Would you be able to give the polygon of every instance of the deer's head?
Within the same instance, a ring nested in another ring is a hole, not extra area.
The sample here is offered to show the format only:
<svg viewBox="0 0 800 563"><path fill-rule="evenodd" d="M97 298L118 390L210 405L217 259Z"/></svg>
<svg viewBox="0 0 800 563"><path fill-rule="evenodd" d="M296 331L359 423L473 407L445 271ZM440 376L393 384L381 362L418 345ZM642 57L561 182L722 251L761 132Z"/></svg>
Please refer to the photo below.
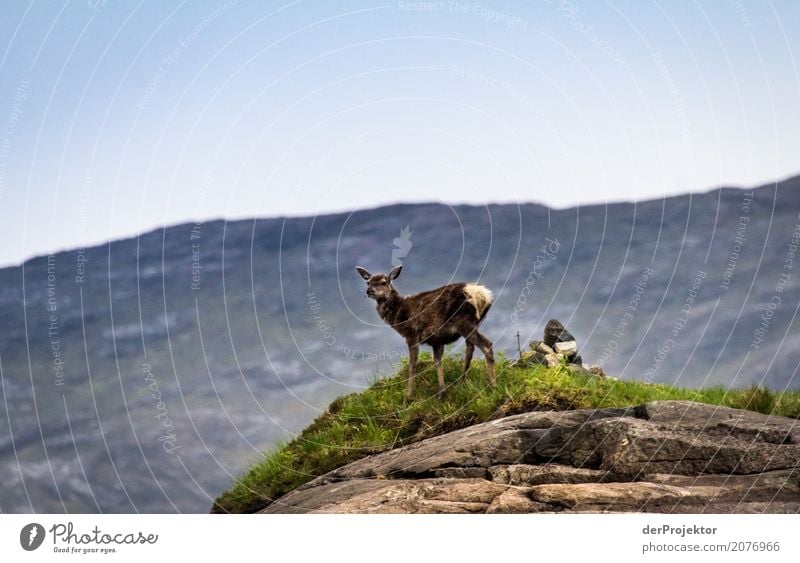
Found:
<svg viewBox="0 0 800 563"><path fill-rule="evenodd" d="M395 291L391 282L399 276L402 270L402 266L398 266L392 269L389 274L372 274L363 267L357 266L356 270L367 283L366 296L379 301L387 300Z"/></svg>

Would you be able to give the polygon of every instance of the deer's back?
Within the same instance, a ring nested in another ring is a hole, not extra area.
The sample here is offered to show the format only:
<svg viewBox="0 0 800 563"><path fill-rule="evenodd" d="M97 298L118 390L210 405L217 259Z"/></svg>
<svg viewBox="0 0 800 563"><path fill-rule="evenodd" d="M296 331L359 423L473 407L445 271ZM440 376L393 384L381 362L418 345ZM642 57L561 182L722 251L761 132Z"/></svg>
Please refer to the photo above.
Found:
<svg viewBox="0 0 800 563"><path fill-rule="evenodd" d="M474 325L476 317L475 308L468 301L465 292L466 283L454 283L406 297L405 301L407 306L408 320L404 324L415 333L419 335L421 342L432 345L447 344L455 341L463 334L470 332Z"/></svg>
<svg viewBox="0 0 800 563"><path fill-rule="evenodd" d="M449 317L458 312L460 306L464 304L466 300L464 290L466 283L454 283L430 290L407 296L405 300L412 310L418 314L443 314Z"/></svg>

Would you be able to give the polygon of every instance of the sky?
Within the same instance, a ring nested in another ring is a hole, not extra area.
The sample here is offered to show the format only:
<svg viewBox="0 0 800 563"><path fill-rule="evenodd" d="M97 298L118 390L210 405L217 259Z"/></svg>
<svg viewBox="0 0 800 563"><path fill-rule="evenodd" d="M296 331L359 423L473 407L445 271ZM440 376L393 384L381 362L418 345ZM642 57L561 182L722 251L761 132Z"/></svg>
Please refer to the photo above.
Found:
<svg viewBox="0 0 800 563"><path fill-rule="evenodd" d="M29 257L130 236L165 225L209 219L315 215L401 202L438 201L451 203L538 202L557 207L658 198L725 185L756 186L800 173L800 3L792 1L610 2L569 0L429 2L248 2L233 0L147 2L82 0L4 3L0 27L0 221L4 234L0 266L18 264Z"/></svg>

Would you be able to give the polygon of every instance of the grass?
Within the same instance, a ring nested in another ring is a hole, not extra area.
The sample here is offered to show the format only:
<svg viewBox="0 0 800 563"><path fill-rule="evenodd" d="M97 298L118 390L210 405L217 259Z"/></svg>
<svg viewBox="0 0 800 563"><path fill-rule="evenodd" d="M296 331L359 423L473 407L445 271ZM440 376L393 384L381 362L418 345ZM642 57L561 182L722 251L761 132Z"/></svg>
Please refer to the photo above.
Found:
<svg viewBox="0 0 800 563"><path fill-rule="evenodd" d="M290 442L280 445L257 463L226 492L215 501L214 512L252 513L266 507L275 499L320 475L365 456L385 451L450 431L512 414L536 410L555 410L631 406L655 400L687 400L752 410L764 413L800 418L800 392L773 393L760 387L738 390L726 390L720 387L695 390L657 384L618 380L575 374L563 367L550 369L543 367L512 368L502 357L497 364L497 388L488 389L484 362L475 361L466 379L452 385L443 401L435 399L436 383L435 369L430 354L421 354L414 403L405 401L405 364L394 377L377 380L365 391L340 397L329 406L328 410ZM462 362L461 358L447 357L444 362L446 382L457 382Z"/></svg>

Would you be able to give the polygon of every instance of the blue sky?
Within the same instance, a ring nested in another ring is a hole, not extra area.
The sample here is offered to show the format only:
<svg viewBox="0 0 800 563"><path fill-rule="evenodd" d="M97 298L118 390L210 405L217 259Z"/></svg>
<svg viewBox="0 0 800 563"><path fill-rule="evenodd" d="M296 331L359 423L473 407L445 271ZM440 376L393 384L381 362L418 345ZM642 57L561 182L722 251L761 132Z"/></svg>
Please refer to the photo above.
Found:
<svg viewBox="0 0 800 563"><path fill-rule="evenodd" d="M659 197L727 185L756 185L800 173L800 2L587 2L559 0L531 2L254 2L214 0L207 2L93 2L6 2L0 22L0 218L6 237L0 251L0 265L16 264L31 256L132 235L162 225L202 219L318 214L403 201L467 203L535 201L558 207Z"/></svg>

